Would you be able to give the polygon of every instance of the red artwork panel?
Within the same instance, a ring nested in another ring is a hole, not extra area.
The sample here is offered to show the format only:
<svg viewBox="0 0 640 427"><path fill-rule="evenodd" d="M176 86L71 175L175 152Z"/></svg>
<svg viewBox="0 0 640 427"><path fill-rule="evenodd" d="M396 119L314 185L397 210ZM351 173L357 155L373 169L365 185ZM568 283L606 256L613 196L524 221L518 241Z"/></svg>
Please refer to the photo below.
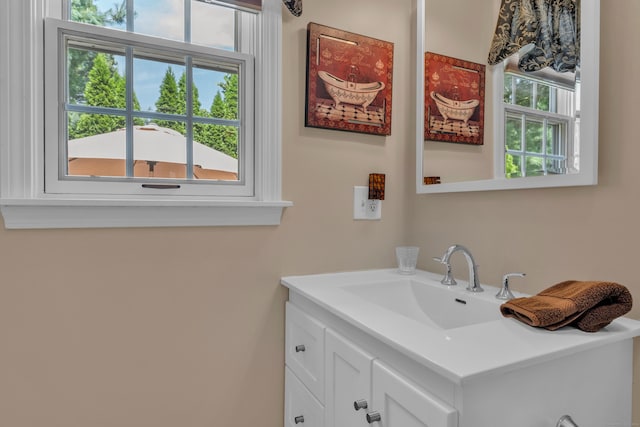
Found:
<svg viewBox="0 0 640 427"><path fill-rule="evenodd" d="M424 123L426 140L483 145L484 131L485 66L480 64L428 52L425 55L425 118Z"/></svg>
<svg viewBox="0 0 640 427"><path fill-rule="evenodd" d="M311 22L308 26L308 54L307 73L306 126L382 135L390 135L391 131L393 48L392 43L316 24Z"/></svg>

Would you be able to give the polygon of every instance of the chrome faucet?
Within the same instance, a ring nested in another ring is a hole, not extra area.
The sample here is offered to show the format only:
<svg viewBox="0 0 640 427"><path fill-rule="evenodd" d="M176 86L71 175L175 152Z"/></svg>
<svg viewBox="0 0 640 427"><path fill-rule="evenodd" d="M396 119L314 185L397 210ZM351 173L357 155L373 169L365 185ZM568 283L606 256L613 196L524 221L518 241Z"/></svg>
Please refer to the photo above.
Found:
<svg viewBox="0 0 640 427"><path fill-rule="evenodd" d="M460 251L465 257L467 261L469 269L469 283L466 289L471 292L482 292L483 289L480 284L477 272L477 266L469 250L465 247L461 245L455 244L448 248L444 255L440 258L440 262L449 266L450 262L450 257L456 252Z"/></svg>

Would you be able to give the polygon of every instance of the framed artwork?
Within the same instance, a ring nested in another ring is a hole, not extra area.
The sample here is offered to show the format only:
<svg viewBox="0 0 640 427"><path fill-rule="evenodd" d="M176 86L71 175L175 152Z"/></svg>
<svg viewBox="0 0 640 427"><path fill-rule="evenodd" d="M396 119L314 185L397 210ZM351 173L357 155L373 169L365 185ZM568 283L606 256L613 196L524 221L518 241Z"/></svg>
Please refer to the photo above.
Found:
<svg viewBox="0 0 640 427"><path fill-rule="evenodd" d="M305 126L380 135L391 135L393 52L394 48L392 43L312 23L308 23L308 46L305 121Z"/></svg>
<svg viewBox="0 0 640 427"><path fill-rule="evenodd" d="M425 90L424 99L425 105L424 138L427 140L478 145L483 145L484 139L485 65L462 60L426 51L424 61L425 83Z"/></svg>

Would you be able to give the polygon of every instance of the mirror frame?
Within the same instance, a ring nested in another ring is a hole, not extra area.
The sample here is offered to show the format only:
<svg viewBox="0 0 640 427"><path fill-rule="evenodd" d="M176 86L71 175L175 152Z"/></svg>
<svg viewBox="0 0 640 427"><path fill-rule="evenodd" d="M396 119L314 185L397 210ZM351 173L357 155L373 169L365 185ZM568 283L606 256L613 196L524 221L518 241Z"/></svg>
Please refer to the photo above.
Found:
<svg viewBox="0 0 640 427"><path fill-rule="evenodd" d="M600 0L581 0L581 63L580 74L581 78L580 135L580 171L574 174L517 178L496 177L487 179L426 185L423 183L424 169L424 81L425 25L425 0L416 0L416 49L415 53L416 63L416 141L416 193L421 194L515 189L596 185L598 178L598 128L599 106L599 56L600 24ZM494 172L499 162L503 162L504 148L494 143ZM495 108L494 128L497 132L503 127L501 109ZM502 88L502 73L493 73L494 88ZM491 94L491 102L503 102L500 96Z"/></svg>

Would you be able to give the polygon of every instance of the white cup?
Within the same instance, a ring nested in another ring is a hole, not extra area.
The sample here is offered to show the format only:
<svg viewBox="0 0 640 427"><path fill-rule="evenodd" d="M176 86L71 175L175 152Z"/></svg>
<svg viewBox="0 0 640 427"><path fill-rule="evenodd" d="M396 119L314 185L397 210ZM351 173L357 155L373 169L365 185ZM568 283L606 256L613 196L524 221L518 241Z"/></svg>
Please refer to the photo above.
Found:
<svg viewBox="0 0 640 427"><path fill-rule="evenodd" d="M415 273L416 266L419 252L419 247L413 246L400 246L396 248L396 255L398 266L398 272L401 274L405 274L410 275Z"/></svg>

